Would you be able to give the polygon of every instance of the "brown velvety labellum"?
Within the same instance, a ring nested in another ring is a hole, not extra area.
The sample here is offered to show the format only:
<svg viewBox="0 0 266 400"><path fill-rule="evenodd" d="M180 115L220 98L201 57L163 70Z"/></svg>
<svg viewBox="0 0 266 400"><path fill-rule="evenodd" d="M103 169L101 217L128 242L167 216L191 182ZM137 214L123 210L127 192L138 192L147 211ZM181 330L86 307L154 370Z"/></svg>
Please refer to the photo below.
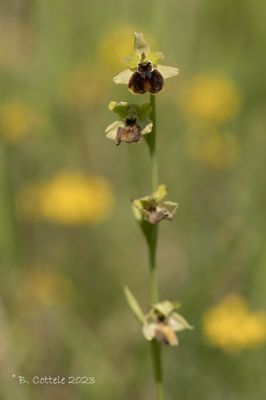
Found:
<svg viewBox="0 0 266 400"><path fill-rule="evenodd" d="M136 94L143 94L147 92L148 91L147 82L148 84L147 79L143 79L140 73L138 72L134 72L130 79L128 86L131 91Z"/></svg>
<svg viewBox="0 0 266 400"><path fill-rule="evenodd" d="M151 84L150 93L155 94L159 92L163 89L164 84L164 80L163 77L157 69L153 70L151 74L152 75L150 80Z"/></svg>
<svg viewBox="0 0 266 400"><path fill-rule="evenodd" d="M160 323L157 328L155 336L156 340L160 342L161 343L168 345L175 345L177 342L176 336L172 328L171 327Z"/></svg>
<svg viewBox="0 0 266 400"><path fill-rule="evenodd" d="M160 73L160 72L155 69L151 72L150 73L150 77L147 76L148 74L137 72L134 72L131 77L129 82L128 87L133 93L138 94L143 94L147 92L154 94L158 93L162 90L164 85L164 81L163 77Z"/></svg>
<svg viewBox="0 0 266 400"><path fill-rule="evenodd" d="M123 127L119 127L117 131L116 141L116 145L118 145L122 142L131 143L136 143L140 141L141 137L141 128L137 125L128 125L130 126Z"/></svg>
<svg viewBox="0 0 266 400"><path fill-rule="evenodd" d="M161 221L164 217L164 216L163 212L155 210L157 209L155 208L148 211L148 219L150 224L156 224Z"/></svg>

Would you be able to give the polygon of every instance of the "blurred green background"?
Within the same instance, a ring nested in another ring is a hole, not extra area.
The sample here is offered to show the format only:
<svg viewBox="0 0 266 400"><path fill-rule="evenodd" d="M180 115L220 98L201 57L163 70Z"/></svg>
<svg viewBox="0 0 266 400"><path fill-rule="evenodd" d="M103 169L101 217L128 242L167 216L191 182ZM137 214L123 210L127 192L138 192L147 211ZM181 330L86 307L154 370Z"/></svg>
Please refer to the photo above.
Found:
<svg viewBox="0 0 266 400"><path fill-rule="evenodd" d="M163 348L166 399L199 400L254 400L266 398L265 364L266 360L265 342L266 338L265 155L266 145L265 126L266 8L263 0L244 0L144 1L0 0L0 237L1 253L0 344L0 399L11 399L153 399L154 391L148 347L124 300L122 286L127 283L145 310L149 305L149 287L146 246L130 210L130 199L150 192L150 166L146 144L117 146L105 137L104 128L116 118L106 109L110 100L148 101L148 97L133 96L123 87L115 86L111 80L124 66L122 60L132 49L134 31L145 33L154 50L165 52L165 64L180 67L180 75L166 82L165 90L158 96L158 148L160 163L160 182L167 184L169 199L179 202L180 206L174 221L161 223L158 257L160 293L161 299L181 300L181 312L194 327L194 331L181 333L179 348ZM95 385L21 385L11 374L26 376L95 376Z"/></svg>

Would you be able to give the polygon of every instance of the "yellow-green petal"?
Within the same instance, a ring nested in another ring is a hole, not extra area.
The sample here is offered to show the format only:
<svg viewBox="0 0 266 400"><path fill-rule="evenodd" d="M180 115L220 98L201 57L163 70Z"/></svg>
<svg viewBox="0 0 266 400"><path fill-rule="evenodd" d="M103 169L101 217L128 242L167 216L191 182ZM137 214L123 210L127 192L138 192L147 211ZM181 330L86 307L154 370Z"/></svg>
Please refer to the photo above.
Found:
<svg viewBox="0 0 266 400"><path fill-rule="evenodd" d="M134 54L128 56L124 58L124 60L128 67L132 70L136 70L141 59L141 56L138 54L134 53Z"/></svg>
<svg viewBox="0 0 266 400"><path fill-rule="evenodd" d="M157 189L152 195L153 199L157 202L155 203L159 203L166 197L167 193L166 187L163 183L163 185L159 185Z"/></svg>
<svg viewBox="0 0 266 400"><path fill-rule="evenodd" d="M164 59L164 54L161 52L151 52L147 54L147 60L148 60L152 63L154 67L157 66L158 63Z"/></svg>

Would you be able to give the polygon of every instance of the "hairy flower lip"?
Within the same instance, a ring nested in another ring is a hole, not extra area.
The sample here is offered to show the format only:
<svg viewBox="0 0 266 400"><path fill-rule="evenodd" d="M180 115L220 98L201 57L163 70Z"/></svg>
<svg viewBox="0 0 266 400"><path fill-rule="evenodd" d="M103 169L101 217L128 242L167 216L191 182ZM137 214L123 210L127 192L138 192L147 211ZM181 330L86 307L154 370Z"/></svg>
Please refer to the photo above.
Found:
<svg viewBox="0 0 266 400"><path fill-rule="evenodd" d="M128 143L138 143L141 139L141 130L140 126L135 123L133 124L129 124L129 125L126 123L125 127L118 127L115 141L116 145L120 145L122 141Z"/></svg>

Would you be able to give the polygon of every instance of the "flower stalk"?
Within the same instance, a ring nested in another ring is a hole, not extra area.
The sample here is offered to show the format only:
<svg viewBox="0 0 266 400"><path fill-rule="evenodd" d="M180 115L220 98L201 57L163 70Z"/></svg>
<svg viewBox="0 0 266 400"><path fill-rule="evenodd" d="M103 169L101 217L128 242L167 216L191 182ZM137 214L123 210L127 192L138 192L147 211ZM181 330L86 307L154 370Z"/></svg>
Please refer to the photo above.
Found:
<svg viewBox="0 0 266 400"><path fill-rule="evenodd" d="M156 147L156 136L157 132L156 117L156 96L151 94L150 95L151 115L151 119L153 123L153 126L151 134L146 136L146 140L149 148L151 160L151 173L152 189L153 193L157 189L159 181L158 174L158 165Z"/></svg>
<svg viewBox="0 0 266 400"><path fill-rule="evenodd" d="M139 143L144 137L149 149L151 164L151 187L152 193L143 197L132 200L132 209L139 226L145 237L148 249L150 289L150 309L144 314L135 297L127 287L124 288L126 299L132 312L142 326L143 335L149 341L153 366L157 400L164 400L163 375L161 357L161 344L177 346L178 342L176 332L192 328L182 316L175 311L180 304L166 300L159 303L159 296L156 259L158 236L158 224L163 220L172 220L178 207L177 203L165 199L167 192L165 185L159 185L158 166L156 147L157 124L156 111L156 95L164 89L165 79L178 75L178 68L158 64L165 56L161 53L151 51L142 33L134 33L134 53L124 59L129 68L121 72L113 79L116 84L126 84L128 88L133 94L142 95L149 92L151 102L140 105L114 101L109 104L109 109L119 116L119 120L114 122L106 128L106 136L118 145L122 142L129 144Z"/></svg>
<svg viewBox="0 0 266 400"><path fill-rule="evenodd" d="M158 225L151 225L147 239L149 258L150 282L151 304L159 302L159 292L157 276L156 259L158 236ZM151 184L152 191L156 191L159 179L158 174L158 166L156 146L156 127L157 129L156 120L156 96L151 94L150 95L150 103L152 111L151 114L151 118L153 125L152 133L146 137L146 139L149 149L151 160ZM153 365L157 400L164 400L162 368L160 344L154 340L150 342L151 350L151 354Z"/></svg>

